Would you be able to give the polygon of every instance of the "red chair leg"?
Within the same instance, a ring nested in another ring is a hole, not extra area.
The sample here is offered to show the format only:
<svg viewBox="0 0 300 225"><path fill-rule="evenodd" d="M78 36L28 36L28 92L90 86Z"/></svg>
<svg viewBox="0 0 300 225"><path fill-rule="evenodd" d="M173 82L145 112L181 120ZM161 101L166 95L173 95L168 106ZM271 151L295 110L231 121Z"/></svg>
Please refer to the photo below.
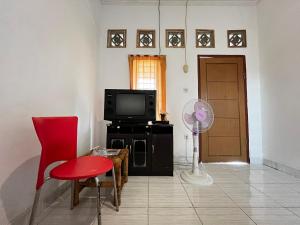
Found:
<svg viewBox="0 0 300 225"><path fill-rule="evenodd" d="M113 178L114 192L114 197L116 208L117 213L119 210L118 196L117 193L116 180L114 166L112 169Z"/></svg>
<svg viewBox="0 0 300 225"><path fill-rule="evenodd" d="M101 197L100 186L100 182L98 177L95 177L95 181L97 190L97 215L98 225L101 225Z"/></svg>
<svg viewBox="0 0 300 225"><path fill-rule="evenodd" d="M37 190L36 191L34 201L30 217L29 224L29 225L33 225L34 223L34 222L36 215L37 208L39 200L41 189L41 188Z"/></svg>

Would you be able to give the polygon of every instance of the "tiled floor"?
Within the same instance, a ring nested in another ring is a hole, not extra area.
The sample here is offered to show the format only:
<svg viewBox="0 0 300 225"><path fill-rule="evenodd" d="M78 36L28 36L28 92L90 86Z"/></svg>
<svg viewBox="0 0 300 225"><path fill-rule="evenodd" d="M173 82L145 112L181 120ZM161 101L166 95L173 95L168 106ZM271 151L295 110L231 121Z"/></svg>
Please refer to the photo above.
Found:
<svg viewBox="0 0 300 225"><path fill-rule="evenodd" d="M267 225L300 225L300 180L270 168L262 166L211 164L205 166L216 182L210 186L199 187L183 183L180 179L180 169L175 170L174 177L130 177L122 192L122 204L119 212L115 212L111 202L110 190L103 190L108 197L103 197L102 220L102 225L163 225L167 224L178 225ZM69 192L64 196L49 209L40 220L39 225L96 225L96 207L95 190L89 189L81 193L81 204L73 210L69 210Z"/></svg>

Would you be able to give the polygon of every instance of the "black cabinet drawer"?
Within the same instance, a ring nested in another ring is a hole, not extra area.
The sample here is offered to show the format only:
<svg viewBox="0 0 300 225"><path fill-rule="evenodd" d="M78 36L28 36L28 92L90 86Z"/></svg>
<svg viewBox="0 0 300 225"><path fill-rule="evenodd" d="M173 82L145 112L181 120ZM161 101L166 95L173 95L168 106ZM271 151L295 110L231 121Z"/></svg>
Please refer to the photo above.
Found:
<svg viewBox="0 0 300 225"><path fill-rule="evenodd" d="M135 125L137 124L125 125L118 125L120 126L111 125L107 127L107 148L129 148L129 175L141 175L169 176L173 176L173 125L155 125L151 126L147 125Z"/></svg>

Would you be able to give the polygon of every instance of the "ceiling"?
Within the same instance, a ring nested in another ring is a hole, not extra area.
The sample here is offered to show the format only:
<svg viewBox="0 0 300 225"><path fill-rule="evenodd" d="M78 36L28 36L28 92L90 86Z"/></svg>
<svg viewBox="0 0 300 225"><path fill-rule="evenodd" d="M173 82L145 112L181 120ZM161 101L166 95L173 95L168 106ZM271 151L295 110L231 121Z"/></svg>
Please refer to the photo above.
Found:
<svg viewBox="0 0 300 225"><path fill-rule="evenodd" d="M189 0L189 5L202 5L215 6L213 5L222 6L235 6L246 5L250 6L252 5L256 5L259 0ZM140 5L145 5L145 6L149 5L149 6L158 4L158 0L100 0L103 5L133 5L131 6ZM185 5L186 1L187 0L161 0L161 5Z"/></svg>

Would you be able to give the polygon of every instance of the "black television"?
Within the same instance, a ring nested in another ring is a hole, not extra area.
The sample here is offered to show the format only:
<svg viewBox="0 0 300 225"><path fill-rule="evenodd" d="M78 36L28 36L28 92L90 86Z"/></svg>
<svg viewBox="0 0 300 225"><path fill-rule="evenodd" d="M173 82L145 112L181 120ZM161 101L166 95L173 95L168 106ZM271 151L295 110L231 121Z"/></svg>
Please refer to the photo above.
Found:
<svg viewBox="0 0 300 225"><path fill-rule="evenodd" d="M122 123L123 122L141 122L156 121L156 90L139 90L117 89L105 89L104 119L109 121Z"/></svg>

